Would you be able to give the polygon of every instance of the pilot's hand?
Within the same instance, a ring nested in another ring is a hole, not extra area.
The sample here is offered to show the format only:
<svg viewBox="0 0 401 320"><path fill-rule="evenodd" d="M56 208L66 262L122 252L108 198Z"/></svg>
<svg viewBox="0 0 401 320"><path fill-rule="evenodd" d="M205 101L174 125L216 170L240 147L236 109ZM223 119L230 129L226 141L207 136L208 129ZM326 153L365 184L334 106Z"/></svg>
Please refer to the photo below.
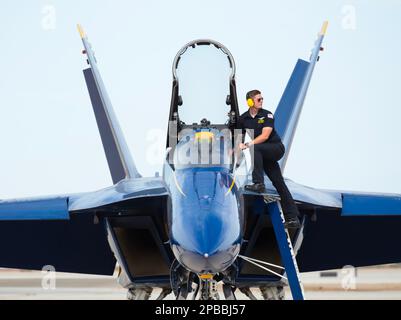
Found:
<svg viewBox="0 0 401 320"><path fill-rule="evenodd" d="M249 148L248 147L248 146L242 143L239 144L239 149L242 150Z"/></svg>

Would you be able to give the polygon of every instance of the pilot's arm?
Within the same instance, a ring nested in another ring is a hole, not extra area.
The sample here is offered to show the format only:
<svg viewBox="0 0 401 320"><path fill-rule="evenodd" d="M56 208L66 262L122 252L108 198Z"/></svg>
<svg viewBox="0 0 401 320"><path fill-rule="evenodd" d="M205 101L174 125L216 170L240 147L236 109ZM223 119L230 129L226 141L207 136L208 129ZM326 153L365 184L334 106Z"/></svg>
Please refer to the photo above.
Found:
<svg viewBox="0 0 401 320"><path fill-rule="evenodd" d="M273 130L274 126L274 121L273 114L269 113L264 122L263 125L262 133L254 139L249 142L245 144L241 144L240 147L242 149L248 148L253 145L258 144L260 144L266 142L269 138Z"/></svg>
<svg viewBox="0 0 401 320"><path fill-rule="evenodd" d="M270 136L273 130L273 128L271 127L264 127L261 134L253 140L248 143L248 147L249 146L256 144L264 143Z"/></svg>

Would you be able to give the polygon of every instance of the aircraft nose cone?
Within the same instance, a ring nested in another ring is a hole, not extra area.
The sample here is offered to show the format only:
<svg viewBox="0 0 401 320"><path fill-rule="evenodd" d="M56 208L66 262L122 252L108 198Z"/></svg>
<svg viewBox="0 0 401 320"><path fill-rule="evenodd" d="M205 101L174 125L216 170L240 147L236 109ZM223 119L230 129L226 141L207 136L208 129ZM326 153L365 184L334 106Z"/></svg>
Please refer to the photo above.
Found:
<svg viewBox="0 0 401 320"><path fill-rule="evenodd" d="M228 268L235 260L239 252L240 248L240 244L236 244L226 249L215 253L210 255L207 253L201 254L190 251L184 249L178 245L173 245L172 247L174 254L179 262L186 268L196 273L214 273L221 272Z"/></svg>

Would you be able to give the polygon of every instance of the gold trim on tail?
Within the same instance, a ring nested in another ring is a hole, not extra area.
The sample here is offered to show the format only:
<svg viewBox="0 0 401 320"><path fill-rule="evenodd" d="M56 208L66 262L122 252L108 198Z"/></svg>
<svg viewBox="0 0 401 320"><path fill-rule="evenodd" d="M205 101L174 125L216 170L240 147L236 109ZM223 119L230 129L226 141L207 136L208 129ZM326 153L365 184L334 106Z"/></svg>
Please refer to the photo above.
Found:
<svg viewBox="0 0 401 320"><path fill-rule="evenodd" d="M328 23L328 21L325 21L323 24L320 34L321 35L325 35L327 31Z"/></svg>
<svg viewBox="0 0 401 320"><path fill-rule="evenodd" d="M77 28L81 38L84 39L86 36L84 31L81 25L79 24L77 24Z"/></svg>

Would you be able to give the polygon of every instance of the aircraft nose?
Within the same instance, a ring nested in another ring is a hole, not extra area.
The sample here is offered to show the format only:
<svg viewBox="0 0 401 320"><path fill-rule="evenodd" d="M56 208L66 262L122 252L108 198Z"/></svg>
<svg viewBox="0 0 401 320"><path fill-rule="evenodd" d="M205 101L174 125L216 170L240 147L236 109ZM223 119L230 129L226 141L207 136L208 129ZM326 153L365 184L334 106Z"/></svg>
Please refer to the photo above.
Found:
<svg viewBox="0 0 401 320"><path fill-rule="evenodd" d="M173 224L171 242L173 251L175 256L180 263L188 269L196 273L203 272L208 272L213 273L220 272L228 268L234 261L239 251L239 245L242 239L240 229L239 221L229 216L227 212L218 213L198 211L198 219L191 219L187 216L186 224L182 223Z"/></svg>
<svg viewBox="0 0 401 320"><path fill-rule="evenodd" d="M240 244L235 244L225 250L218 251L212 254L206 252L202 254L185 249L178 245L173 245L172 248L175 255L180 263L186 268L196 273L216 273L221 272L228 268L235 260L239 252L240 248Z"/></svg>
<svg viewBox="0 0 401 320"><path fill-rule="evenodd" d="M173 190L170 223L170 244L176 258L182 265L196 273L207 271L212 273L223 271L231 265L239 252L239 244L242 240L240 209L237 190L234 186L234 181L227 172L212 168L205 170L192 169L178 173L178 178L185 191L185 195Z"/></svg>

